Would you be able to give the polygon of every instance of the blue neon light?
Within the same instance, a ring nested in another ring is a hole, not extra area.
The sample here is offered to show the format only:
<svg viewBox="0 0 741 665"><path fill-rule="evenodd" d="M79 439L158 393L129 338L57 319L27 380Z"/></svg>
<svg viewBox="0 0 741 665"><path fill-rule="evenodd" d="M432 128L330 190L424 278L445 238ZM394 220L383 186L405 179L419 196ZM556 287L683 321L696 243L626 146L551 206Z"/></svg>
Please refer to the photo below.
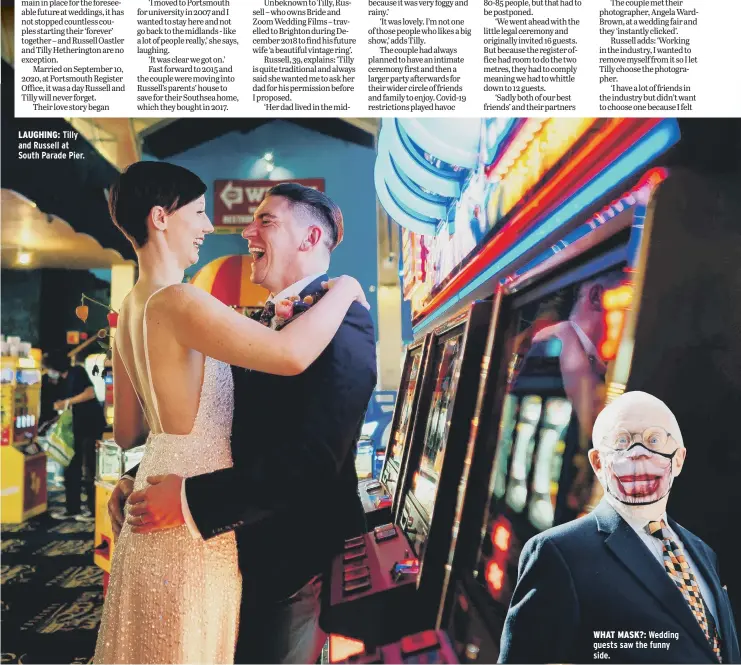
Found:
<svg viewBox="0 0 741 665"><path fill-rule="evenodd" d="M447 176L460 181L464 180L470 169L448 163L428 153L411 138L401 124L397 118L395 124L398 134L403 144L420 165L435 172L441 172Z"/></svg>
<svg viewBox="0 0 741 665"><path fill-rule="evenodd" d="M585 186L558 208L555 212L493 264L436 310L425 318L423 322L412 328L414 334L447 311L454 305L506 267L548 235L564 224L657 156L666 151L679 140L680 134L677 119L666 119Z"/></svg>
<svg viewBox="0 0 741 665"><path fill-rule="evenodd" d="M417 196L429 202L446 206L450 204L452 197L442 195L426 190L415 182L400 169L396 163L392 154L388 151L388 158L393 171L401 182Z"/></svg>
<svg viewBox="0 0 741 665"><path fill-rule="evenodd" d="M390 197L393 201L404 213L425 223L436 225L440 221L436 218L428 216L416 211L398 197L391 189L387 181L384 181L386 186L387 191Z"/></svg>

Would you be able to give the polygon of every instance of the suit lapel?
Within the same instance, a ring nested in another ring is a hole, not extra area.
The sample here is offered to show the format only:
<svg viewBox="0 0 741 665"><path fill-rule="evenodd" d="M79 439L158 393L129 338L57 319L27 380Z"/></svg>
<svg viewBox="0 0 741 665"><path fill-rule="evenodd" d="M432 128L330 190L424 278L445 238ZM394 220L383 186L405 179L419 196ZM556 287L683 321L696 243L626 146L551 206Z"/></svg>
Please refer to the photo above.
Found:
<svg viewBox="0 0 741 665"><path fill-rule="evenodd" d="M671 527L679 536L684 546L712 593L715 602L716 610L715 618L721 637L721 654L724 662L730 662L730 655L727 650L728 646L725 638L731 634L730 619L726 610L726 606L717 573L705 554L701 542L691 533L669 518L669 523Z"/></svg>
<svg viewBox="0 0 741 665"><path fill-rule="evenodd" d="M322 290L322 282L328 281L328 276L325 274L319 277L308 285L300 292L299 296L303 299L307 295L313 294L317 292Z"/></svg>
<svg viewBox="0 0 741 665"><path fill-rule="evenodd" d="M629 573L645 587L684 628L691 637L715 658L708 641L683 596L669 577L662 565L657 562L646 546L632 529L604 499L594 511L599 531L606 535L605 544Z"/></svg>

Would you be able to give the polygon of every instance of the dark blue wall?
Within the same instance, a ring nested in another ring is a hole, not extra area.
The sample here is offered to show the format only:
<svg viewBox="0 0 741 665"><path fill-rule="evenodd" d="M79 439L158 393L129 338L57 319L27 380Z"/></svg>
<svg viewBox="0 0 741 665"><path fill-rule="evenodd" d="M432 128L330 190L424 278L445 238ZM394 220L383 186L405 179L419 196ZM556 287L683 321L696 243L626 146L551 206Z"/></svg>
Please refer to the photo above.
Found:
<svg viewBox="0 0 741 665"><path fill-rule="evenodd" d="M377 296L369 287L377 285L377 252L376 203L373 176L375 157L374 150L320 134L285 121L274 121L246 134L233 132L188 150L167 160L190 169L199 175L209 187L207 194L207 213L213 217L213 184L216 179L278 179L325 178L325 192L342 208L345 224L345 238L332 255L331 275L350 274L358 279L366 291L377 332ZM221 235L213 234L206 239L200 254L200 261L186 272L190 276L211 261L223 255L247 253L247 243L237 234ZM271 174L266 173L263 154L273 152L275 168Z"/></svg>

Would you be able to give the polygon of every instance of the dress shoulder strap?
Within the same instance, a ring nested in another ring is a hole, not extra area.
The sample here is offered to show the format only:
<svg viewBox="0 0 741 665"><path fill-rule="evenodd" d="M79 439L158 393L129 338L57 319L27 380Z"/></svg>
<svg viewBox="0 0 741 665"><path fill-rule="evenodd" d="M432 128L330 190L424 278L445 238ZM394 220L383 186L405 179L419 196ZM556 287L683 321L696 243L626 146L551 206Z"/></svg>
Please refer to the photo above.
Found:
<svg viewBox="0 0 741 665"><path fill-rule="evenodd" d="M147 320L147 308L153 296L172 285L167 285L156 290L147 298L143 310L142 317L143 339L143 344L147 376L150 393L154 411L154 415L157 421L158 432L162 432L163 430L158 407L158 402L153 382L149 354L148 343Z"/></svg>

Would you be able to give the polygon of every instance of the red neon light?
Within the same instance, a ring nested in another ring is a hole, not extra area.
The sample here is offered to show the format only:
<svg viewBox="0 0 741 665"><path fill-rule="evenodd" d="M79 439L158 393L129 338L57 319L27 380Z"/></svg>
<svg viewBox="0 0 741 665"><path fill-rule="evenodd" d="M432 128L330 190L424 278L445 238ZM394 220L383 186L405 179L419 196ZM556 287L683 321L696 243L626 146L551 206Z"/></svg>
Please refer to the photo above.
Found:
<svg viewBox="0 0 741 665"><path fill-rule="evenodd" d="M506 552L509 548L510 544L510 531L505 526L499 525L494 529L492 541L495 547L502 551Z"/></svg>
<svg viewBox="0 0 741 665"><path fill-rule="evenodd" d="M575 192L587 183L660 122L660 119L611 119L604 128L585 144L576 156L560 171L520 210L512 218L488 244L420 311L417 321L429 314L460 290L522 236L526 230L564 200L565 194Z"/></svg>
<svg viewBox="0 0 741 665"><path fill-rule="evenodd" d="M500 592L503 584L504 572L496 562L492 561L487 565L486 574L487 582L492 590L496 593Z"/></svg>

